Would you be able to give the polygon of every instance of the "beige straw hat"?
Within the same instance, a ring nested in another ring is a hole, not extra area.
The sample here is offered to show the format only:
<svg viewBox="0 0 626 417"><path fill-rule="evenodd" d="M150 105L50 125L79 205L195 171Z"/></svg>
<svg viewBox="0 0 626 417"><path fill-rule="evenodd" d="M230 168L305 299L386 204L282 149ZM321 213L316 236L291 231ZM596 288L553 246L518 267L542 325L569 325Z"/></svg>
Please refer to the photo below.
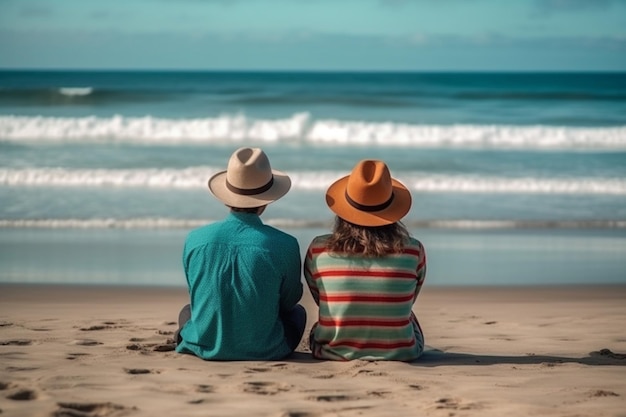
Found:
<svg viewBox="0 0 626 417"><path fill-rule="evenodd" d="M338 180L329 187L326 194L326 201L329 208L341 218L351 223L363 226L381 226L395 223L407 214L411 206L412 199L409 190L401 183L391 177L389 169L384 162L376 160L362 160L357 164L349 175Z"/></svg>
<svg viewBox="0 0 626 417"><path fill-rule="evenodd" d="M251 208L266 205L279 199L289 191L291 184L291 180L285 173L272 169L268 157L261 149L244 147L236 150L231 156L226 170L215 174L208 180L208 187L215 197L230 207L243 208Z"/></svg>

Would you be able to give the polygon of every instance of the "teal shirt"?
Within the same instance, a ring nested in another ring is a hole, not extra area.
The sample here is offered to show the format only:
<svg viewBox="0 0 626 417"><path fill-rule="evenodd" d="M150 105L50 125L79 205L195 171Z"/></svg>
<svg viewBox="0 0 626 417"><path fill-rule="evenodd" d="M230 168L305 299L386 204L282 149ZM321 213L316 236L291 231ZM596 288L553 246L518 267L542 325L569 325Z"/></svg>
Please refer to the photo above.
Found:
<svg viewBox="0 0 626 417"><path fill-rule="evenodd" d="M207 360L270 360L284 358L290 351L285 339L283 326L279 316L280 311L290 310L299 302L303 291L300 252L297 240L292 236L262 223L261 219L255 214L231 212L226 219L191 231L186 239L183 254L183 264L190 294L191 318L181 331L182 343L177 346L177 352L190 353Z"/></svg>

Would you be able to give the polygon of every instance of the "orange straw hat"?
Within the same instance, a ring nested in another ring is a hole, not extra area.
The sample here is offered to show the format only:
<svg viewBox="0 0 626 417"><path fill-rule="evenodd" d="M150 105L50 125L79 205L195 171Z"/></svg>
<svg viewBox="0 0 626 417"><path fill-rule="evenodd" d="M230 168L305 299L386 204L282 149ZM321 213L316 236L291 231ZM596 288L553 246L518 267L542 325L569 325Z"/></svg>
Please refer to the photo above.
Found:
<svg viewBox="0 0 626 417"><path fill-rule="evenodd" d="M250 208L264 206L279 199L287 193L291 186L291 180L285 173L272 169L267 155L260 148L239 148L232 154L228 163L227 170L216 173L208 181L208 187L215 197L230 207L243 208Z"/></svg>
<svg viewBox="0 0 626 417"><path fill-rule="evenodd" d="M326 201L329 208L341 218L351 223L363 226L382 226L397 222L407 214L411 206L412 198L409 190L401 183L392 177L386 164L378 160L361 160L353 169L349 175L338 180L329 187L326 194Z"/></svg>

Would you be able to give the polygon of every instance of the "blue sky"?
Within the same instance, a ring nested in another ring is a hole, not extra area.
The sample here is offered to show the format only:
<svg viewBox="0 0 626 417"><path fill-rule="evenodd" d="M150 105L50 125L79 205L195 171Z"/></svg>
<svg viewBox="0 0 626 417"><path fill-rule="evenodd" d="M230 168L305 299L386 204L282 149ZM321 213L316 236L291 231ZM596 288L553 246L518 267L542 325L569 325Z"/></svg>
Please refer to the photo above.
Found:
<svg viewBox="0 0 626 417"><path fill-rule="evenodd" d="M271 70L492 70L626 70L626 0L166 0L0 0L0 68L204 69Z"/></svg>

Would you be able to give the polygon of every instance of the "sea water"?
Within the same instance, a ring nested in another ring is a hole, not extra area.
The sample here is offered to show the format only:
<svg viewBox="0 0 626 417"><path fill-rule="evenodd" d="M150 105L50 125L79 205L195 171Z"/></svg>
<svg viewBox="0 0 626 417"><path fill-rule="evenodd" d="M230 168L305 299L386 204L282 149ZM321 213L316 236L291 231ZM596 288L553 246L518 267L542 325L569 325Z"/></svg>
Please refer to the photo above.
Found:
<svg viewBox="0 0 626 417"><path fill-rule="evenodd" d="M324 191L335 179L347 174L361 158L384 159L394 176L412 190L413 206L403 223L428 247L429 281L434 285L500 285L595 283L626 283L626 73L472 73L186 72L0 71L0 78L0 282L25 282L184 285L180 256L185 235L190 229L225 217L226 209L207 192L206 180L225 166L231 153L240 146L260 146L266 151L274 168L286 172L294 183L289 194L268 208L262 219L298 237L303 252L313 235L328 232L334 217L324 203Z"/></svg>

